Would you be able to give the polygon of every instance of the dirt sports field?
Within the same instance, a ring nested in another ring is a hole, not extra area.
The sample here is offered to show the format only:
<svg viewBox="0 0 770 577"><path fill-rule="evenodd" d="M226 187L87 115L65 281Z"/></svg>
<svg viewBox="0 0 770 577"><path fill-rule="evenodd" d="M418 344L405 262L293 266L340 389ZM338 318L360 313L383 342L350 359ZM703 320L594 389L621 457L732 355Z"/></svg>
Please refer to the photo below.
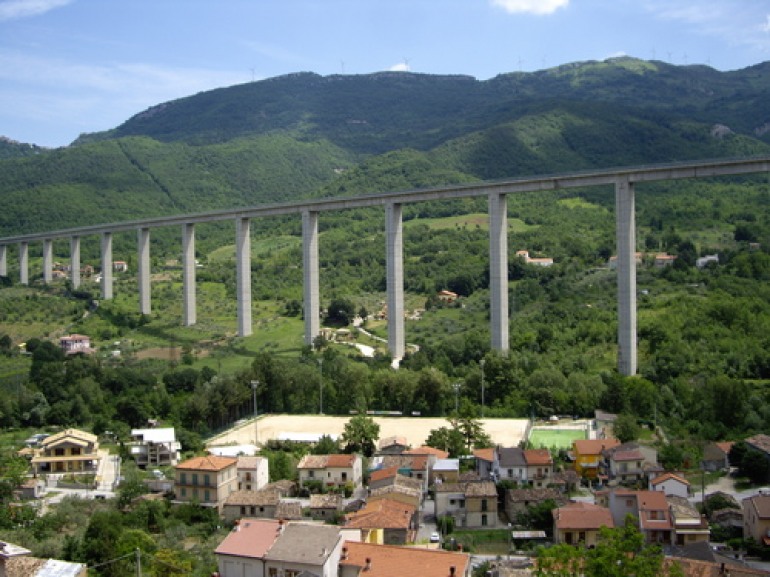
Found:
<svg viewBox="0 0 770 577"><path fill-rule="evenodd" d="M327 435L341 435L350 417L314 415L266 415L259 418L257 426L258 444L263 444L272 439L277 439L281 433L288 436ZM423 445L431 430L450 425L445 418L380 417L375 415L374 421L380 425L380 439L396 436L404 437L408 445L415 447ZM483 427L494 443L508 447L517 446L525 435L528 421L524 419L482 419ZM254 421L250 420L235 427L207 441L208 446L237 445L254 443L255 435Z"/></svg>

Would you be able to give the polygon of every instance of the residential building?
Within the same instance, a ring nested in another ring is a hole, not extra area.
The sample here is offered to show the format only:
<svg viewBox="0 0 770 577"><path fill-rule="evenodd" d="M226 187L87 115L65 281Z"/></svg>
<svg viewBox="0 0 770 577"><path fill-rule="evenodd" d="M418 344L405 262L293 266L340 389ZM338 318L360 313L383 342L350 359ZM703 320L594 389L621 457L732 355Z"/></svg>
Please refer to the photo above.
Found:
<svg viewBox="0 0 770 577"><path fill-rule="evenodd" d="M729 460L729 454L733 444L732 442L712 442L705 445L703 449L703 456L701 462L701 469L710 472L725 470L729 470L730 465Z"/></svg>
<svg viewBox="0 0 770 577"><path fill-rule="evenodd" d="M548 257L544 258L532 258L527 250L520 250L516 252L516 256L519 257L527 264L546 267L551 266L554 264L553 258Z"/></svg>
<svg viewBox="0 0 770 577"><path fill-rule="evenodd" d="M113 261L113 270L116 272L127 272L128 270L128 265L126 261L117 260L119 261Z"/></svg>
<svg viewBox="0 0 770 577"><path fill-rule="evenodd" d="M608 492L608 507L611 513L615 526L622 526L625 522L627 516L631 515L637 519L638 527L648 543L671 544L674 528L666 496L662 492L650 491L635 491L624 489L619 489Z"/></svg>
<svg viewBox="0 0 770 577"><path fill-rule="evenodd" d="M700 269L704 268L712 263L719 264L719 254L713 254L711 255L705 255L696 259L696 267Z"/></svg>
<svg viewBox="0 0 770 577"><path fill-rule="evenodd" d="M549 484L553 474L553 459L548 449L528 449L523 451L524 458L526 466L526 479L530 486L537 488L544 488Z"/></svg>
<svg viewBox="0 0 770 577"><path fill-rule="evenodd" d="M653 491L660 491L669 496L676 496L684 498L688 498L690 484L687 480L680 476L670 472L659 475L650 481L649 489Z"/></svg>
<svg viewBox="0 0 770 577"><path fill-rule="evenodd" d="M165 428L131 429L131 441L129 445L130 452L137 465L141 468L164 466L177 466L180 457L181 443L176 440L175 428Z"/></svg>
<svg viewBox="0 0 770 577"><path fill-rule="evenodd" d="M470 577L472 568L469 554L451 552L440 550L403 547L346 541L343 546L339 567L339 577L402 577L409 575L424 577Z"/></svg>
<svg viewBox="0 0 770 577"><path fill-rule="evenodd" d="M598 542L601 527L614 528L614 521L608 508L583 502L573 502L552 511L554 525L553 529L554 541L557 544L583 545L588 547L595 546Z"/></svg>
<svg viewBox="0 0 770 577"><path fill-rule="evenodd" d="M523 483L527 481L527 464L525 459L523 450L517 447L507 448L501 447L497 447L494 454L493 470L495 479L500 481L505 480Z"/></svg>
<svg viewBox="0 0 770 577"><path fill-rule="evenodd" d="M596 479L599 475L599 467L603 464L604 460L603 451L621 444L617 439L607 438L609 439L581 440L577 440L573 441L573 452L575 460L574 464L576 473L581 477L589 479Z"/></svg>
<svg viewBox="0 0 770 577"><path fill-rule="evenodd" d="M247 518L240 521L215 550L220 577L297 577L302 574L323 577L336 577L338 568L343 540L339 528L331 526L297 522L284 523L280 521Z"/></svg>
<svg viewBox="0 0 770 577"><path fill-rule="evenodd" d="M362 484L363 477L362 472L362 461L360 455L350 454L335 454L331 455L305 455L297 466L299 474L299 482L302 487L317 481L326 487L344 487L348 485L358 489Z"/></svg>
<svg viewBox="0 0 770 577"><path fill-rule="evenodd" d="M432 470L433 478L433 482L437 484L444 482L448 482L450 483L459 481L459 472L460 468L459 459L454 458L438 459L433 466Z"/></svg>
<svg viewBox="0 0 770 577"><path fill-rule="evenodd" d="M497 493L495 484L490 481L470 481L457 483L444 483L435 485L435 509L437 517L448 515L454 517L456 527L478 528L483 527L495 528L498 524Z"/></svg>
<svg viewBox="0 0 770 577"><path fill-rule="evenodd" d="M369 543L400 545L413 542L415 532L419 526L418 509L404 503L386 498L370 501L360 510L346 515L344 525L345 529L356 529L360 531L360 540Z"/></svg>
<svg viewBox="0 0 770 577"><path fill-rule="evenodd" d="M409 446L404 436L392 436L380 440L378 447L378 454L399 454L408 449Z"/></svg>
<svg viewBox="0 0 770 577"><path fill-rule="evenodd" d="M275 519L279 518L276 512L280 502L280 498L277 492L268 490L264 491L242 490L236 490L227 496L223 505L223 515L226 521L231 522L245 517L258 518Z"/></svg>
<svg viewBox="0 0 770 577"><path fill-rule="evenodd" d="M35 474L48 473L96 473L100 459L99 450L98 436L76 429L67 429L61 432L43 439L38 448L34 449L31 463Z"/></svg>
<svg viewBox="0 0 770 577"><path fill-rule="evenodd" d="M669 508L672 521L673 529L672 543L677 546L685 546L700 542L708 542L710 537L710 531L708 522L689 501L686 497L672 495L668 495L666 498Z"/></svg>
<svg viewBox="0 0 770 577"><path fill-rule="evenodd" d="M473 455L475 458L475 469L480 478L484 480L492 479L493 475L495 458L495 448L485 448L483 449L477 449L473 451Z"/></svg>
<svg viewBox="0 0 770 577"><path fill-rule="evenodd" d="M215 507L221 515L227 497L237 489L237 458L209 455L201 457L196 457L185 461L177 466L175 470L175 503L196 502L205 507Z"/></svg>
<svg viewBox="0 0 770 577"><path fill-rule="evenodd" d="M619 446L604 452L607 465L608 478L611 480L616 480L622 483L634 483L643 480L645 475L643 467L644 460L644 456L638 448L621 449Z"/></svg>
<svg viewBox="0 0 770 577"><path fill-rule="evenodd" d="M766 546L770 545L770 495L759 494L742 500L744 524L743 525L743 535L746 539L750 538Z"/></svg>
<svg viewBox="0 0 770 577"><path fill-rule="evenodd" d="M663 268L669 266L673 266L675 259L676 261L677 256L664 253L660 253L655 255L653 265L654 263L655 268Z"/></svg>
<svg viewBox="0 0 770 577"><path fill-rule="evenodd" d="M258 456L238 456L237 470L238 480L238 490L259 491L269 483L268 459Z"/></svg>
<svg viewBox="0 0 770 577"><path fill-rule="evenodd" d="M314 494L310 496L309 506L311 518L318 521L331 522L335 521L343 508L343 499L342 495L335 493L328 493L324 494Z"/></svg>
<svg viewBox="0 0 770 577"><path fill-rule="evenodd" d="M436 461L436 454L412 454L409 452L405 452L400 455L388 455L376 456L371 463L371 471L391 468L395 467L399 473L410 478L420 480L423 492L427 492L432 469L430 465Z"/></svg>
<svg viewBox="0 0 770 577"><path fill-rule="evenodd" d="M70 335L60 337L59 342L61 348L66 355L81 354L90 354L96 351L91 346L90 336L76 334L72 334Z"/></svg>

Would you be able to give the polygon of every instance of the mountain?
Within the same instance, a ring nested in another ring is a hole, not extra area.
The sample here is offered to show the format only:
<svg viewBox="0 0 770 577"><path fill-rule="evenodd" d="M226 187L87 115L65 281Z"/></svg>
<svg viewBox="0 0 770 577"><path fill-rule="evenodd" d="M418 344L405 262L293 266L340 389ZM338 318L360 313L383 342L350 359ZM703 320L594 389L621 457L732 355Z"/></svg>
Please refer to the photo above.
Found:
<svg viewBox="0 0 770 577"><path fill-rule="evenodd" d="M206 92L154 106L109 131L84 135L69 147L50 151L37 150L30 156L0 159L0 200L5 208L0 217L0 237L16 233L297 199L319 195L341 195L613 166L759 154L770 152L770 62L733 72L720 72L704 66L674 66L656 61L621 58L597 62L578 62L532 73L509 73L482 82L467 76L445 76L392 72L352 76L299 73Z"/></svg>

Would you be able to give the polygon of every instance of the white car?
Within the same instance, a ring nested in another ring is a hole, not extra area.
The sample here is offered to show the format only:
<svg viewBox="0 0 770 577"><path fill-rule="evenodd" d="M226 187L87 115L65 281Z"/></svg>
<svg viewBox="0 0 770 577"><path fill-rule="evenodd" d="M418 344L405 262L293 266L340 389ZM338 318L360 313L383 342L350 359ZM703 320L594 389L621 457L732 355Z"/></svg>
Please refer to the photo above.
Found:
<svg viewBox="0 0 770 577"><path fill-rule="evenodd" d="M433 543L439 543L440 541L440 534L437 532L432 532L430 538L430 542Z"/></svg>

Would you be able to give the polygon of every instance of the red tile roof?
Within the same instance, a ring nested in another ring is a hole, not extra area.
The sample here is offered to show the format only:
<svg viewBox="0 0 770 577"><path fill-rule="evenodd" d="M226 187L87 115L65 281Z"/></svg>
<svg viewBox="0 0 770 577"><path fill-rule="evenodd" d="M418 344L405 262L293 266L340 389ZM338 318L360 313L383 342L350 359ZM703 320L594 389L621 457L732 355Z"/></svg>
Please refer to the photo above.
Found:
<svg viewBox="0 0 770 577"><path fill-rule="evenodd" d="M215 554L257 558L263 558L267 552L272 546L280 535L280 522L272 519L259 519L243 518L219 545L215 550Z"/></svg>
<svg viewBox="0 0 770 577"><path fill-rule="evenodd" d="M328 457L326 466L334 468L348 468L353 467L357 456L352 454L334 454L326 456Z"/></svg>
<svg viewBox="0 0 770 577"><path fill-rule="evenodd" d="M364 543L348 541L343 545L343 557L340 561L340 565L364 568L368 565L369 569L361 573L369 577L449 577L454 566L454 575L461 577L467 573L469 561L469 555L462 553L456 553L439 550Z"/></svg>
<svg viewBox="0 0 770 577"><path fill-rule="evenodd" d="M401 454L420 455L435 455L439 459L445 459L449 457L449 453L445 451L429 446L423 445L423 446L405 451Z"/></svg>
<svg viewBox="0 0 770 577"><path fill-rule="evenodd" d="M200 457L194 457L177 465L175 469L212 471L220 471L232 466L237 466L238 461L237 457L223 457L211 455Z"/></svg>
<svg viewBox="0 0 770 577"><path fill-rule="evenodd" d="M416 508L404 503L386 498L368 502L364 508L357 512L346 515L345 527L364 529L409 529L411 520Z"/></svg>
<svg viewBox="0 0 770 577"><path fill-rule="evenodd" d="M370 482L374 482L385 479L389 478L394 477L398 474L398 467L388 467L390 468L380 469L375 471L371 473L370 478Z"/></svg>
<svg viewBox="0 0 770 577"><path fill-rule="evenodd" d="M595 440L577 440L573 441L573 446L580 455L600 455L603 450L614 447L621 443L616 439L597 439Z"/></svg>
<svg viewBox="0 0 770 577"><path fill-rule="evenodd" d="M564 530L598 530L602 525L610 528L614 527L612 516L609 509L600 506L582 502L574 502L552 511L557 529Z"/></svg>
<svg viewBox="0 0 770 577"><path fill-rule="evenodd" d="M651 480L651 484L654 486L664 482L668 480L675 480L685 485L689 486L690 482L683 478L679 476L669 472L667 472L658 476Z"/></svg>
<svg viewBox="0 0 770 577"><path fill-rule="evenodd" d="M485 448L483 449L477 449L473 451L473 455L478 459L483 460L489 462L494 462L494 454L495 448Z"/></svg>
<svg viewBox="0 0 770 577"><path fill-rule="evenodd" d="M528 450L524 450L524 455L527 465L551 465L553 462L549 449L530 449Z"/></svg>

